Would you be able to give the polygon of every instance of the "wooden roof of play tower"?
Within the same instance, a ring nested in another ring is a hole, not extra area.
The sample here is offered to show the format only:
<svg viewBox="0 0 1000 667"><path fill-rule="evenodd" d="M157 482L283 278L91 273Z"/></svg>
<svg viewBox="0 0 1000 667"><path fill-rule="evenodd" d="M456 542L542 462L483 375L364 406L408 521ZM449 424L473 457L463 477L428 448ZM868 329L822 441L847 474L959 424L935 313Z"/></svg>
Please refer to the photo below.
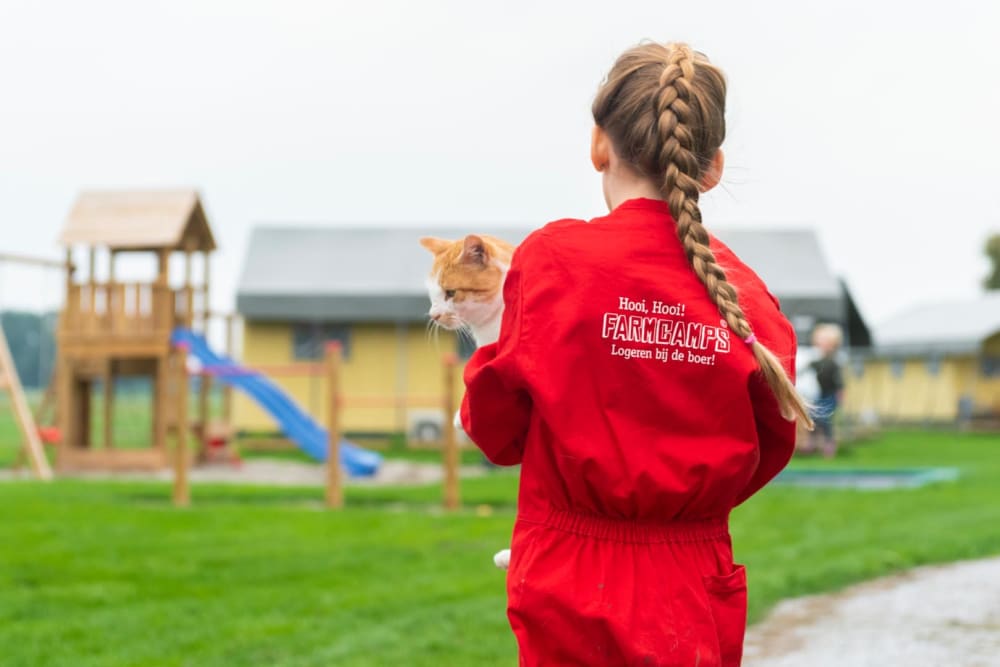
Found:
<svg viewBox="0 0 1000 667"><path fill-rule="evenodd" d="M216 244L196 190L173 190L131 191L86 191L80 194L71 211L59 239L63 245L83 244L93 246L105 246L112 250L187 250L209 252L216 249Z"/></svg>

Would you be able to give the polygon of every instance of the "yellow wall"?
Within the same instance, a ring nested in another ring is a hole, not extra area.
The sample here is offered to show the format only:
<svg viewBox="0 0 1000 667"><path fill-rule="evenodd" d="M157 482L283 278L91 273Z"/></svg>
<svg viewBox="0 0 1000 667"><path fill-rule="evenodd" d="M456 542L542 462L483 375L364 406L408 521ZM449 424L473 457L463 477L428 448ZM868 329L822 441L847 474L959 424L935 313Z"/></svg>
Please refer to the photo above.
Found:
<svg viewBox="0 0 1000 667"><path fill-rule="evenodd" d="M961 394L972 397L975 408L979 411L991 410L995 412L1000 412L1000 376L986 377L982 373L980 359L970 359L963 362L959 368L958 383Z"/></svg>
<svg viewBox="0 0 1000 667"><path fill-rule="evenodd" d="M863 374L859 378L850 364L845 370L845 391L844 412L854 418L873 413L881 419L905 421L954 421L959 415L959 402L962 397L971 397L977 409L991 408L1000 409L1000 377L983 377L981 359L971 356L941 358L938 374L931 374L927 359L907 359L902 362L902 373L897 375L893 370L894 362L886 359L870 359L865 361Z"/></svg>
<svg viewBox="0 0 1000 667"><path fill-rule="evenodd" d="M345 404L342 416L343 430L367 432L398 432L407 430L409 413L438 410L443 386L442 354L457 350L456 337L443 331L437 340L428 337L423 325L352 325L349 357L345 360L342 379ZM845 389L844 414L855 418L873 414L884 420L950 422L957 418L960 397L971 396L977 408L1000 411L1000 377L983 377L980 358L967 356L941 359L938 374L930 374L926 359L906 359L899 377L893 371L893 362L886 359L866 359L859 378L852 363L844 367ZM298 377L269 371L269 376L316 418L326 423L328 402L325 376L300 374L313 364L293 360L292 327L285 323L247 322L244 328L243 363L252 367L280 366L280 371L300 370ZM238 392L234 399L234 423L239 430L276 431L277 427L264 411ZM987 340L983 349L985 355L1000 357L1000 334Z"/></svg>
<svg viewBox="0 0 1000 667"><path fill-rule="evenodd" d="M345 431L380 432L404 431L407 427L407 412L414 410L439 410L443 388L442 355L457 350L456 337L444 331L436 340L428 337L424 327L419 325L363 324L350 326L349 354L343 365L342 388L344 399L342 426ZM292 325L285 323L246 322L243 336L243 364L260 368L321 423L326 423L328 406L326 378L321 374L301 374L315 364L293 360ZM277 427L271 418L248 397L238 394L234 397L233 416L235 426L240 429L258 431L276 431Z"/></svg>
<svg viewBox="0 0 1000 667"><path fill-rule="evenodd" d="M988 378L980 376L980 380L975 393L977 404L984 407L990 408L996 413L1000 414L1000 374ZM991 337L987 338L983 345L983 352L985 356L1000 360L1000 331Z"/></svg>

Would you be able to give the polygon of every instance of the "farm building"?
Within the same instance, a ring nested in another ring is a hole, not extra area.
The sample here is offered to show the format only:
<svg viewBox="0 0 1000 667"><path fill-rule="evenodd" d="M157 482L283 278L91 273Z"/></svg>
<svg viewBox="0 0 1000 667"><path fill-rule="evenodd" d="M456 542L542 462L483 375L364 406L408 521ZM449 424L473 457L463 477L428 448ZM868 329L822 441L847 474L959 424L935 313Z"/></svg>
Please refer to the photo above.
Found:
<svg viewBox="0 0 1000 667"><path fill-rule="evenodd" d="M237 292L237 310L244 322L242 346L243 363L264 371L315 416L324 419L327 403L325 378L303 371L322 358L325 341L340 340L344 352L343 381L345 400L341 424L348 433L412 432L441 422L442 356L451 351L466 359L474 349L449 332L431 333L428 326L429 300L425 283L433 257L417 242L422 235L457 239L466 233L455 229L395 229L370 227L334 228L273 228L255 228L251 238ZM271 432L275 428L267 415L250 401L238 396L233 407L234 426L245 431ZM530 229L476 230L519 243Z"/></svg>
<svg viewBox="0 0 1000 667"><path fill-rule="evenodd" d="M421 236L460 238L471 229L384 228L360 227L313 228L259 227L252 234L238 288L237 311L244 320L242 350L244 363L265 371L314 415L321 419L326 405L324 377L307 372L321 356L325 340L340 340L345 351L343 424L348 433L413 432L420 424L440 423L441 357L446 351L456 351L466 359L473 349L445 331L438 337L428 336L426 278L432 258L417 242ZM844 328L854 345L867 345L870 336L844 285L831 273L814 232L806 230L758 231L733 230L717 234L764 277L805 341L817 322L836 322ZM233 409L236 426L244 431L273 432L273 422L251 402L238 397ZM483 229L477 226L473 229L518 243L531 231L525 228Z"/></svg>
<svg viewBox="0 0 1000 667"><path fill-rule="evenodd" d="M926 305L907 310L876 329L876 345L869 353L856 356L845 371L846 390L844 410L846 415L902 422L931 422L950 423L978 418L1000 418L1000 294L989 294L976 299Z"/></svg>

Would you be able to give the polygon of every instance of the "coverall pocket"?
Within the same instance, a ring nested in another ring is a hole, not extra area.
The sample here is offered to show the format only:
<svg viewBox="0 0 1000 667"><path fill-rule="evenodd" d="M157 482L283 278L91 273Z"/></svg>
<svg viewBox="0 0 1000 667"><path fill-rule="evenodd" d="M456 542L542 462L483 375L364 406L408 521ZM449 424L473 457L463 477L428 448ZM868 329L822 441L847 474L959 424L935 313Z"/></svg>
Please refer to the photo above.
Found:
<svg viewBox="0 0 1000 667"><path fill-rule="evenodd" d="M532 527L511 544L511 557L507 575L508 603L509 607L516 607L520 601L522 597L530 568L536 557L539 546L539 541L537 532L540 528Z"/></svg>
<svg viewBox="0 0 1000 667"><path fill-rule="evenodd" d="M722 667L738 667L741 663L744 637L746 626L747 602L747 587L746 572L743 565L736 565L734 571L727 575L717 576L707 576L703 578L704 586L707 591L712 615L719 643Z"/></svg>

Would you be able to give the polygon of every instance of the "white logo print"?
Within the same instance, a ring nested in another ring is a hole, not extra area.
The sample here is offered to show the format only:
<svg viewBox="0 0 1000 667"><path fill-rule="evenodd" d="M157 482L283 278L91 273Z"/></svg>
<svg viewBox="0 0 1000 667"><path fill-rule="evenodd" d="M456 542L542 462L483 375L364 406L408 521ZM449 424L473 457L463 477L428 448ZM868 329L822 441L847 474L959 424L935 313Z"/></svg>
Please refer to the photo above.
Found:
<svg viewBox="0 0 1000 667"><path fill-rule="evenodd" d="M628 359L654 359L665 363L669 361L712 365L716 364L716 355L730 353L730 332L723 321L719 327L684 320L686 308L684 303L669 304L654 300L650 305L644 300L636 300L625 297L619 297L618 312L607 312L603 315L601 337L612 342L610 354ZM643 347L622 347L618 343L638 344Z"/></svg>

